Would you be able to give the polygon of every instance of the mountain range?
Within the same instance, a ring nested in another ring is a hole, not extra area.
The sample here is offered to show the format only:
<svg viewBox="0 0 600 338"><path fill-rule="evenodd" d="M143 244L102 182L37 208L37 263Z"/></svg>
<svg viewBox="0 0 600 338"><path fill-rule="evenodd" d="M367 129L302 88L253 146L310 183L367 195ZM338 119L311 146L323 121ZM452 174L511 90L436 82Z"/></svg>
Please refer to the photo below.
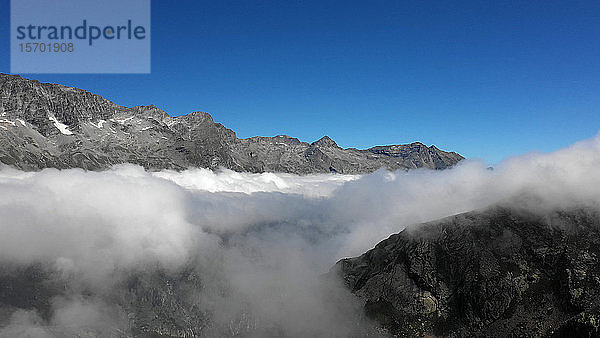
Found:
<svg viewBox="0 0 600 338"><path fill-rule="evenodd" d="M47 84L13 75L0 74L0 162L26 170L37 170L45 168L81 168L89 170L101 170L120 163L138 164L150 170L172 169L180 170L192 167L199 167L215 169L221 167L243 172L280 172L300 174L337 172L347 174L359 174L372 172L382 167L392 170L421 168L444 169L452 166L464 158L459 154L440 150L434 146L428 147L419 142L403 145L376 146L365 150L340 148L333 140L326 136L310 144L288 136L238 138L233 131L214 121L208 113L196 112L175 118L155 106L124 107L84 90L55 84Z"/></svg>

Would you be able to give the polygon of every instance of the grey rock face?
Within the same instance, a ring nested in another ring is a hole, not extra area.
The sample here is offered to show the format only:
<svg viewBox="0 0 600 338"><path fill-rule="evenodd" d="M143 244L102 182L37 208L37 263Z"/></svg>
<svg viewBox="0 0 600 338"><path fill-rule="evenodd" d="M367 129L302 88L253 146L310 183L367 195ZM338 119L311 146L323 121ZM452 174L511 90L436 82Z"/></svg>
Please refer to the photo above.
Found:
<svg viewBox="0 0 600 338"><path fill-rule="evenodd" d="M141 165L150 170L171 169L184 169L190 167L218 168L223 167L238 171L261 172L283 172L301 174L335 172L351 174L366 173L385 167L393 170L418 168L443 169L450 167L463 159L458 153L440 151L434 146L428 147L420 143L404 145L380 146L364 150L341 148L327 136L310 144L287 136L238 138L233 131L214 121L209 114L198 112L179 117L173 117L153 106L122 107L87 91L54 84L46 84L12 75L0 74L0 162L26 170L39 170L47 167L98 170L105 169L115 164L128 162Z"/></svg>
<svg viewBox="0 0 600 338"><path fill-rule="evenodd" d="M556 212L542 216L499 206L483 211L476 211L438 221L411 227L382 241L373 249L359 257L341 260L332 272L340 275L352 292L363 300L365 312L395 335L406 336L550 336L598 336L600 310L600 211L582 209Z"/></svg>

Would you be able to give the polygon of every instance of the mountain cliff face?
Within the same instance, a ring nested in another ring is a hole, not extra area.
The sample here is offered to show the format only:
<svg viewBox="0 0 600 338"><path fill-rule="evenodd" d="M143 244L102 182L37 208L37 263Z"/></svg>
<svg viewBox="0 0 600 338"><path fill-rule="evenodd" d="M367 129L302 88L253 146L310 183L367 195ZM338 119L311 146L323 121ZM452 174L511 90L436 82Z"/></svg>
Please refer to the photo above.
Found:
<svg viewBox="0 0 600 338"><path fill-rule="evenodd" d="M393 334L403 336L560 336L598 336L600 309L600 213L595 210L583 209L554 212L542 215L504 207L495 207L484 211L476 211L409 228L384 240L373 249L359 257L341 260L335 268L352 292L363 300L366 314L376 320Z"/></svg>
<svg viewBox="0 0 600 338"><path fill-rule="evenodd" d="M128 162L141 165L150 170L171 169L184 169L190 167L218 168L223 167L237 171L260 172L283 172L301 174L335 172L350 174L368 173L384 167L394 170L419 168L442 169L452 166L464 158L460 154L442 151L433 146L428 147L420 143L374 147L366 150L343 149L327 136L313 143L307 143L287 136L238 138L233 131L214 121L209 114L198 112L179 117L173 117L153 106L122 107L87 91L54 84L44 84L12 75L0 74L0 162L26 170L36 170L48 167L100 170L115 164Z"/></svg>

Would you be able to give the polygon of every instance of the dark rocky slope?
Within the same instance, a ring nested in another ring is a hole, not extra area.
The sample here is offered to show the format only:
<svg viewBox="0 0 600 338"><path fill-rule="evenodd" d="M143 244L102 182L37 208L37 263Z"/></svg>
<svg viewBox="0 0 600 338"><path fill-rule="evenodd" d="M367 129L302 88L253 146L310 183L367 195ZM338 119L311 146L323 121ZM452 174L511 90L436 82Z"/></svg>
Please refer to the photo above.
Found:
<svg viewBox="0 0 600 338"><path fill-rule="evenodd" d="M175 118L154 106L122 107L87 91L54 84L46 84L12 75L0 74L0 162L27 170L36 170L48 167L63 168L105 169L114 164L127 162L141 165L150 170L171 169L184 169L190 167L218 168L223 167L238 171L261 172L283 172L299 174L333 172L353 174L371 172L383 167L395 170L419 168L442 169L452 166L464 158L458 154L439 150L434 146L428 147L420 143L374 147L366 150L343 149L327 136L311 144L286 136L239 139L233 131L214 121L209 114L198 112Z"/></svg>
<svg viewBox="0 0 600 338"><path fill-rule="evenodd" d="M584 209L555 212L543 216L512 208L497 207L482 211L476 211L409 228L388 238L360 257L341 260L334 270L341 275L352 292L363 300L366 314L375 319L393 334L403 336L494 336L499 337L520 336L598 336L600 308L600 212Z"/></svg>

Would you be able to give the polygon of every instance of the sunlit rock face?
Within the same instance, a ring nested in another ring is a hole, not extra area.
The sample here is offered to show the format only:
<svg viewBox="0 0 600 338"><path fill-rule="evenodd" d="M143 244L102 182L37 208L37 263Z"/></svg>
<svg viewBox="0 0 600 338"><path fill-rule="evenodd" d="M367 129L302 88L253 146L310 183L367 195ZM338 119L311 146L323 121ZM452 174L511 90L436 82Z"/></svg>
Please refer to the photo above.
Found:
<svg viewBox="0 0 600 338"><path fill-rule="evenodd" d="M83 90L54 84L44 84L12 75L0 74L0 162L27 170L36 170L49 167L60 168L106 169L115 164L132 162L153 170L199 167L212 169L222 167L242 172L280 172L302 174L332 172L354 174L372 172L382 167L394 170L419 168L440 169L449 168L464 158L460 155L439 150L434 146L428 147L420 143L406 145L380 146L365 150L343 149L327 136L311 144L286 136L239 139L233 131L214 121L208 113L197 112L174 118L154 106L123 107Z"/></svg>

